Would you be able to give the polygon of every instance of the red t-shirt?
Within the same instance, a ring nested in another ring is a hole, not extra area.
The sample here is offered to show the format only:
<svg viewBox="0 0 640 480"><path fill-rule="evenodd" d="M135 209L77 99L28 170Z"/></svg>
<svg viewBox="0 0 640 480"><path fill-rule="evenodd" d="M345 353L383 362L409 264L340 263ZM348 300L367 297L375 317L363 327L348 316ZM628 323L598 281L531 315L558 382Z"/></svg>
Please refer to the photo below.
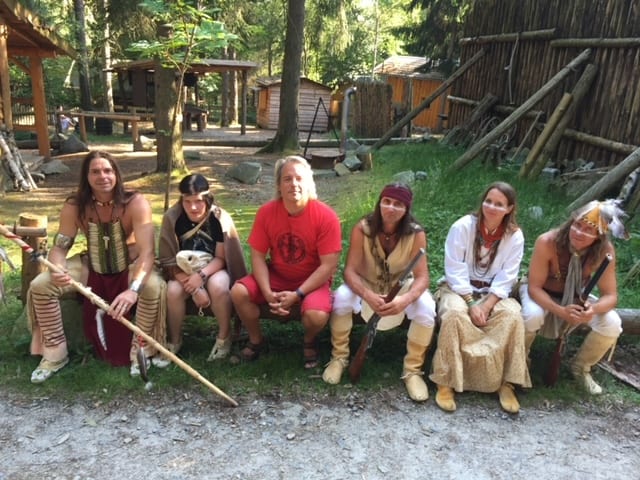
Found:
<svg viewBox="0 0 640 480"><path fill-rule="evenodd" d="M341 229L339 220L334 210L320 200L310 200L300 215L294 216L288 214L281 200L272 200L259 208L248 241L251 247L269 256L269 268L277 274L296 283L302 283L320 264L320 256L341 251Z"/></svg>

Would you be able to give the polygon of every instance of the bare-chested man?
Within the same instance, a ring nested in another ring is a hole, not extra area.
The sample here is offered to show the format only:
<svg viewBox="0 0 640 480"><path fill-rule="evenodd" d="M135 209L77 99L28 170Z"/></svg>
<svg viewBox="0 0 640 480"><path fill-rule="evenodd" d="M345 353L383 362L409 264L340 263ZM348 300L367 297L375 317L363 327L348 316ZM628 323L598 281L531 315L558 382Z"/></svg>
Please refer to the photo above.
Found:
<svg viewBox="0 0 640 480"><path fill-rule="evenodd" d="M151 207L147 200L138 192L125 189L119 167L107 152L92 151L86 156L81 166L80 181L77 191L65 201L60 214L59 229L48 257L50 261L64 269L66 273L44 272L33 280L28 293L27 308L32 335L31 354L42 355L42 360L31 376L32 383L42 383L67 364L69 359L59 300L60 295L73 290L72 279L84 283L111 305L108 315L85 299L83 310L84 333L94 347L97 356L116 366L131 365L131 375L137 375L141 372L136 357L138 345L130 330L114 319L133 313L135 307L137 325L144 332L159 340L163 339L165 318L163 303L165 283L154 269L155 249ZM66 258L79 231L86 236L88 252ZM146 359L157 352L147 344L144 349Z"/></svg>
<svg viewBox="0 0 640 480"><path fill-rule="evenodd" d="M525 330L525 344L528 352L538 332L547 337L555 338L573 326L587 324L591 329L571 363L571 371L574 376L590 394L599 394L603 390L593 379L590 373L591 367L597 363L615 343L622 331L620 318L615 309L617 301L617 290L614 246L609 239L609 234L624 237L626 233L620 219L624 214L615 201L609 200L604 202L594 201L575 211L564 224L539 236L535 243L530 263L528 283L521 286L520 292ZM598 282L599 298L591 296L587 299L580 299L582 289L607 254L611 260Z"/></svg>

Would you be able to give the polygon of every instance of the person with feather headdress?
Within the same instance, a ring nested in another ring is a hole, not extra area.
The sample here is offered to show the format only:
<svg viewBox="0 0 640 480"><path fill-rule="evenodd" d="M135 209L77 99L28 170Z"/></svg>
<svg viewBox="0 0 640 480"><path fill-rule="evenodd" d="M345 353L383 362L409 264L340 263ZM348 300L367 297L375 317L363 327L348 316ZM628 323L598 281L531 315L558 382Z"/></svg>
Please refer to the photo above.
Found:
<svg viewBox="0 0 640 480"><path fill-rule="evenodd" d="M557 338L569 329L584 324L591 329L572 361L570 367L572 374L590 394L601 394L602 389L591 376L591 368L613 347L622 331L621 320L615 309L617 301L615 250L609 236L629 238L621 220L625 215L617 200L601 201L593 201L573 212L564 224L541 235L536 240L531 258L527 282L520 287L522 314L525 326L525 345L528 353L538 333L548 338ZM597 282L599 299L592 295L585 299L580 299L585 285L607 255L611 259Z"/></svg>

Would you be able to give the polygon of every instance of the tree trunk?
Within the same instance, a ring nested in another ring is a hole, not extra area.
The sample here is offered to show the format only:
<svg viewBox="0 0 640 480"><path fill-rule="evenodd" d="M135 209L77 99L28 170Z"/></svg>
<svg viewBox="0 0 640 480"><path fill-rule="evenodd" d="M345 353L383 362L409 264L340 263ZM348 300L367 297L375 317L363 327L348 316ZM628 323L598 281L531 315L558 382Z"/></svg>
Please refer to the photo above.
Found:
<svg viewBox="0 0 640 480"><path fill-rule="evenodd" d="M228 115L228 121L229 125L238 123L238 72L234 70L229 72L229 92ZM236 60L236 51L234 47L229 47L229 58L232 60Z"/></svg>
<svg viewBox="0 0 640 480"><path fill-rule="evenodd" d="M573 96L569 93L565 92L561 100L552 114L544 129L535 142L522 166L519 174L520 178L528 178L535 180L539 175L545 166L547 161L546 157L539 158L544 148L551 137L556 130L559 123L565 115L569 107L573 101Z"/></svg>
<svg viewBox="0 0 640 480"><path fill-rule="evenodd" d="M89 64L89 60L86 31L85 8L84 0L73 0L74 12L76 19L76 39L78 44L79 56L77 64L78 64L80 99L81 108L85 111L93 110L93 103L91 94ZM93 118L90 117L86 119L88 123L87 127L91 130L93 127Z"/></svg>
<svg viewBox="0 0 640 480"><path fill-rule="evenodd" d="M155 126L157 134L157 171L170 173L174 169L184 170L186 168L182 148L182 105L177 105L178 93L178 84L176 78L176 72L174 68L163 68L161 64L157 62L154 79L155 83ZM176 120L174 125L174 117Z"/></svg>
<svg viewBox="0 0 640 480"><path fill-rule="evenodd" d="M221 100L220 123L221 127L229 127L229 72L225 71L221 73ZM224 49L223 58L228 60L228 49L226 46Z"/></svg>
<svg viewBox="0 0 640 480"><path fill-rule="evenodd" d="M302 58L305 11L305 0L288 0L288 9L284 56L279 113L278 129L274 138L262 151L267 152L282 152L292 150L299 150L298 111L298 104Z"/></svg>
<svg viewBox="0 0 640 480"><path fill-rule="evenodd" d="M110 26L109 22L105 20L103 24L104 31L103 36L103 82L104 93L103 100L103 107L105 111L113 112L115 110L114 106L112 82L111 61L110 30ZM101 7L103 12L107 12L109 7L109 0L102 0L102 4Z"/></svg>

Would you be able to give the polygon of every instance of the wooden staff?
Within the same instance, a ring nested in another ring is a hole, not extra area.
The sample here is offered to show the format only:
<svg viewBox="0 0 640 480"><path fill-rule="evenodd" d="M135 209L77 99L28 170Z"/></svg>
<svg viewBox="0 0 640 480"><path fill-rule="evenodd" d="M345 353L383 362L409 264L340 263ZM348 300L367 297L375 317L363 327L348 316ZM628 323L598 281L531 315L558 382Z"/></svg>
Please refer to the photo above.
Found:
<svg viewBox="0 0 640 480"><path fill-rule="evenodd" d="M172 352L158 342L124 317L121 316L115 319L157 349L191 376L203 384L212 391L220 396L236 407L239 406L237 402L209 381L189 365ZM0 234L19 245L23 251L35 255L36 259L50 269L48 270L58 273L65 273L63 269L51 262L43 256L35 252L34 249L25 242L18 236L14 234L0 223ZM91 289L76 281L71 278L71 285L80 293L87 298L94 304L106 312L110 310L109 304L100 297L91 291Z"/></svg>

